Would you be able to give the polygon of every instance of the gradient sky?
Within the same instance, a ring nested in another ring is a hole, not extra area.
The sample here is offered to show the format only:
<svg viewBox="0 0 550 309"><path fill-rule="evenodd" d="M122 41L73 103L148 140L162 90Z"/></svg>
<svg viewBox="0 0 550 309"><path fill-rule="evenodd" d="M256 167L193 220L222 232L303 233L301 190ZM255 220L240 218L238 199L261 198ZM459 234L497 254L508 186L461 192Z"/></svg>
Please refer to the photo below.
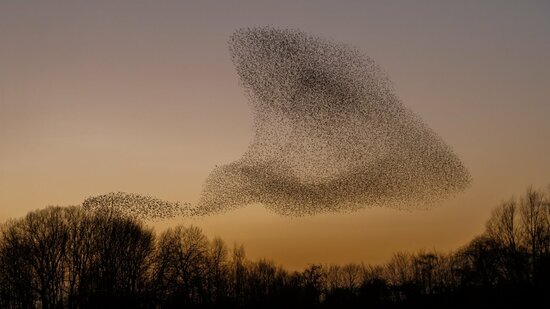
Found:
<svg viewBox="0 0 550 309"><path fill-rule="evenodd" d="M358 1L0 1L0 220L22 216L29 211L51 205L79 204L88 196L120 191L148 194L171 201L197 202L203 182L213 167L239 159L252 139L252 117L227 49L228 36L238 27L267 25L296 28L357 46L370 56L389 74L401 99L426 121L458 154L472 174L473 184L467 191L431 210L411 211L371 208L350 214L329 214L300 218L280 217L256 205L203 219L170 221L153 224L159 229L179 223L199 225L208 236L221 236L230 244L236 241L245 245L249 258L267 257L294 269L310 263L385 262L394 251L427 249L450 250L462 245L482 231L492 209L501 201L522 193L529 184L541 188L550 182L550 1L382 1L365 3Z"/></svg>

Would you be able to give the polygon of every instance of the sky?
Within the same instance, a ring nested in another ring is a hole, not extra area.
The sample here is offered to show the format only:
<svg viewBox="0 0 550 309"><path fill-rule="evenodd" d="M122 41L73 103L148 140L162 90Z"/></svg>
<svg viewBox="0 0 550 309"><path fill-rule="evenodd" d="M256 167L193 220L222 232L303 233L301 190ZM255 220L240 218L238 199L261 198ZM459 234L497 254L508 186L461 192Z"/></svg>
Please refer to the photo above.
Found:
<svg viewBox="0 0 550 309"><path fill-rule="evenodd" d="M326 214L296 218L275 215L260 205L249 205L233 211L201 219L181 219L149 223L159 231L177 224L200 226L208 237L220 236L229 243L243 243L250 258L266 257L290 268L300 268L311 263L383 263L396 251L455 250L482 232L492 209L508 198L521 195L529 185L544 187L550 183L550 1L111 1L0 1L0 222L49 205L77 205L90 196L119 191L145 194L172 201L197 203L205 179L213 168L240 159L252 139L252 115L227 49L228 38L237 27L269 26L298 29L358 47L376 61L392 79L397 95L452 147L472 174L472 187L430 209L409 211L372 207L352 213Z"/></svg>

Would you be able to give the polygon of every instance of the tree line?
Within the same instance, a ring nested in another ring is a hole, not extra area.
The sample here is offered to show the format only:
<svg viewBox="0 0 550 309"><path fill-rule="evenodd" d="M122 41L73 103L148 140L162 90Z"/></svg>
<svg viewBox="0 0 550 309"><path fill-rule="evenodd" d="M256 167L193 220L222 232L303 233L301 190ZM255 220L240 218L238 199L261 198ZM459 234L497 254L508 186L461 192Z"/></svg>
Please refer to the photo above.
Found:
<svg viewBox="0 0 550 309"><path fill-rule="evenodd" d="M234 308L351 308L448 307L452 308L522 306L549 306L550 287L550 191L528 189L522 197L503 202L493 211L482 234L454 252L421 251L414 253L397 252L385 265L352 264L342 265L310 265L301 271L289 271L269 260L263 259L252 261L247 259L243 245L228 246L221 238L208 239L198 227L177 226L158 234L139 220L115 213L86 211L80 207L52 207L28 213L24 218L10 220L2 224L0 231L0 308L167 308L184 307L207 308L213 307Z"/></svg>

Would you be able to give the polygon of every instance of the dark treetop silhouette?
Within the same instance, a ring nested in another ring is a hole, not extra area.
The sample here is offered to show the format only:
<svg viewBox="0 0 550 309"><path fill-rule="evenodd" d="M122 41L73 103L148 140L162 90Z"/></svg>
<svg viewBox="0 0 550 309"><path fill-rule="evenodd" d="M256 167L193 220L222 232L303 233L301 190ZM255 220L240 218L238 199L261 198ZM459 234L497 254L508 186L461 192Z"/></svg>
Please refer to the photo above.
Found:
<svg viewBox="0 0 550 309"><path fill-rule="evenodd" d="M257 308L293 308L316 307L324 308L363 307L377 308L428 307L439 308L506 307L510 306L547 308L550 303L548 296L550 292L550 192L530 189L519 199L506 201L496 208L487 223L485 232L457 251L445 254L432 251L421 251L415 254L396 253L387 264L375 266L366 264L326 265L312 264L302 271L290 272L268 260L250 261L245 258L244 247L235 245L231 251L220 238L208 240L199 228L181 226L164 231L158 236L137 219L122 215L118 212L84 210L80 207L52 207L32 212L23 218L9 221L0 226L0 308L93 308L97 307L134 308L210 307Z"/></svg>

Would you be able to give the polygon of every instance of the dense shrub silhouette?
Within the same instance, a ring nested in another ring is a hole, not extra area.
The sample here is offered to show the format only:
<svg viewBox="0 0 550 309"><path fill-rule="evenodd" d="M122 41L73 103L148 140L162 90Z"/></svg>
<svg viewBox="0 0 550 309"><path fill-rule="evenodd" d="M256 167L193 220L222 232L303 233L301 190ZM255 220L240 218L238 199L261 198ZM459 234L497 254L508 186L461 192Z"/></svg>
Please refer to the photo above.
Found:
<svg viewBox="0 0 550 309"><path fill-rule="evenodd" d="M302 308L306 307L333 308L394 308L409 307L442 308L528 306L550 306L547 295L550 291L550 194L546 192L529 188L522 197L506 201L496 208L487 222L485 232L454 252L445 254L434 251L422 251L415 253L398 252L384 265L349 264L345 265L310 265L302 271L290 272L270 260L249 261L242 245L235 244L231 249L219 237L209 241L199 228L180 226L166 230L158 235L135 218L124 217L119 213L93 212L77 207L52 207L31 212L23 218L10 220L2 224L0 238L0 308L176 308L184 307L207 308Z"/></svg>

